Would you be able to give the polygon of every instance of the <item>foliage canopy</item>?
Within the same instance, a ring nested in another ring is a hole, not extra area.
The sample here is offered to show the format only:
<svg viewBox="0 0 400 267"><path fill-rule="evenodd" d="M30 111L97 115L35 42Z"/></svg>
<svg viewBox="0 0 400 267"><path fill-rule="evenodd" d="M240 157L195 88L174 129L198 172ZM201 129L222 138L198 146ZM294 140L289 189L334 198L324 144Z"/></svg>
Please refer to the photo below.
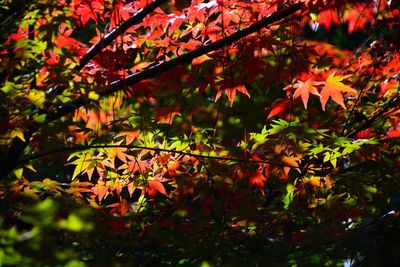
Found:
<svg viewBox="0 0 400 267"><path fill-rule="evenodd" d="M88 1L66 0L3 0L1 5L0 90L0 211L0 265L37 266L161 266L344 266L400 266L398 250L400 205L399 160L400 1L252 0L153 0L94 0Z"/></svg>

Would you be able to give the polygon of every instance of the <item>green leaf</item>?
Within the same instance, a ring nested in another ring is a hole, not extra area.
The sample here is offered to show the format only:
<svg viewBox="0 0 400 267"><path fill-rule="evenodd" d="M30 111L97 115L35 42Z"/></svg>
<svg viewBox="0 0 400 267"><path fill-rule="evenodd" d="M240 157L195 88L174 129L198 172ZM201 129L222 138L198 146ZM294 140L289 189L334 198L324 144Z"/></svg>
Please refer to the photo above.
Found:
<svg viewBox="0 0 400 267"><path fill-rule="evenodd" d="M286 210L288 209L290 205L293 200L294 193L295 187L291 184L287 184L286 187L286 194L283 199L284 207L285 211Z"/></svg>
<svg viewBox="0 0 400 267"><path fill-rule="evenodd" d="M16 84L12 82L8 81L5 81L5 83L3 87L0 89L5 93L14 93L16 91L21 90L23 89L23 85L21 84Z"/></svg>
<svg viewBox="0 0 400 267"><path fill-rule="evenodd" d="M46 114L37 114L33 115L34 122L35 121L39 123L44 123L46 120Z"/></svg>
<svg viewBox="0 0 400 267"><path fill-rule="evenodd" d="M70 214L66 220L61 220L59 223L60 228L65 229L71 231L78 232L85 231L89 231L93 228L93 224L92 223L83 221L82 219L75 214Z"/></svg>

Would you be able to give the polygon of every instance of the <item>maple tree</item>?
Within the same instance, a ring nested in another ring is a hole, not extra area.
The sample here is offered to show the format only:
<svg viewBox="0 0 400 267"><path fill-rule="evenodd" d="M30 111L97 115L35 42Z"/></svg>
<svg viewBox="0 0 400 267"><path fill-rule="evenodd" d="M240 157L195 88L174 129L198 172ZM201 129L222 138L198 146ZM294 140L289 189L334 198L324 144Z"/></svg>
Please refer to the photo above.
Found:
<svg viewBox="0 0 400 267"><path fill-rule="evenodd" d="M396 247L400 236L399 221L399 137L400 5L398 1L252 0L197 0L33 1L5 0L1 4L0 95L0 112L3 122L0 126L0 265L86 266L127 265L241 266L245 265L290 266L398 266L400 262Z"/></svg>

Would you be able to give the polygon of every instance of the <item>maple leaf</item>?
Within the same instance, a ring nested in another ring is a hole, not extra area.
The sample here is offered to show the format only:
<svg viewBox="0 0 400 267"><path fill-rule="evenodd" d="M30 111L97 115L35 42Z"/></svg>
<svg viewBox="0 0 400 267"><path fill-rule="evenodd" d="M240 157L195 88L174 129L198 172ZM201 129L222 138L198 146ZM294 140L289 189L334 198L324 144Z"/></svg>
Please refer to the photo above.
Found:
<svg viewBox="0 0 400 267"><path fill-rule="evenodd" d="M299 81L295 84L293 86L285 87L284 90L289 90L287 89L292 88L296 89L293 96L296 100L299 96L302 99L305 109L307 109L307 105L309 98L309 94L311 93L315 95L320 96L319 92L318 91L314 85L318 84L310 78L304 82L300 81Z"/></svg>
<svg viewBox="0 0 400 267"><path fill-rule="evenodd" d="M112 189L116 191L117 195L120 196L122 191L122 189L125 185L125 182L124 181L120 181L118 177L114 180L112 187Z"/></svg>
<svg viewBox="0 0 400 267"><path fill-rule="evenodd" d="M148 187L146 187L144 191L148 193L149 197L153 197L152 198L156 197L157 192L158 192L166 196L167 194L167 193L164 186L160 181L152 180L148 180Z"/></svg>
<svg viewBox="0 0 400 267"><path fill-rule="evenodd" d="M254 185L256 185L260 190L263 195L265 195L264 188L264 184L267 180L267 179L264 175L262 171L263 170L257 170L256 172L252 174L249 180L249 183L250 187Z"/></svg>
<svg viewBox="0 0 400 267"><path fill-rule="evenodd" d="M117 147L113 148L110 148L107 154L108 158L112 165L110 166L115 166L115 158L117 158L122 161L122 162L127 163L127 157L125 153L123 152L127 151L127 149L122 147Z"/></svg>
<svg viewBox="0 0 400 267"><path fill-rule="evenodd" d="M250 98L250 95L245 86L246 85L238 85L238 86L231 88L226 88L219 90L218 91L216 95L215 100L216 102L221 96L224 91L227 96L229 100L231 108L234 100L236 95L236 91L238 91L247 96Z"/></svg>
<svg viewBox="0 0 400 267"><path fill-rule="evenodd" d="M121 199L121 201L113 204L108 205L107 207L109 207L114 208L109 212L111 215L119 212L123 218L123 216L125 216L128 211L132 211L133 209L125 199Z"/></svg>
<svg viewBox="0 0 400 267"><path fill-rule="evenodd" d="M383 138L386 139L391 139L400 138L400 127L398 127L393 130L387 132L385 137Z"/></svg>
<svg viewBox="0 0 400 267"><path fill-rule="evenodd" d="M289 106L290 102L291 102L289 98L285 98L283 99L279 99L277 100L273 103L272 104L270 108L266 108L266 109L270 109L270 112L267 118L268 119L270 119L275 116L281 113L286 110Z"/></svg>
<svg viewBox="0 0 400 267"><path fill-rule="evenodd" d="M132 198L132 196L136 187L134 183L135 182L131 182L127 184L127 186L128 192L131 198Z"/></svg>
<svg viewBox="0 0 400 267"><path fill-rule="evenodd" d="M346 107L343 100L343 96L342 94L343 92L347 92L351 94L355 94L358 92L357 91L349 86L344 84L342 81L347 78L351 76L352 75L342 76L335 76L335 73L332 73L326 80L325 86L323 88L320 93L321 96L321 100L322 108L325 112L325 106L330 96L335 103L337 103L345 109L346 109Z"/></svg>
<svg viewBox="0 0 400 267"><path fill-rule="evenodd" d="M140 134L141 133L137 130L134 130L130 131L124 131L119 133L116 137L119 137L124 136L125 138L125 144L128 145L129 145L134 142L136 138L137 139Z"/></svg>
<svg viewBox="0 0 400 267"><path fill-rule="evenodd" d="M88 176L89 180L90 180L92 176L95 169L96 168L100 169L99 173L100 173L102 166L102 165L98 163L94 157L88 156L86 155L82 157L77 159L70 163L68 164L71 165L76 165L74 172L72 176L72 180L74 180L78 175L82 173L86 173Z"/></svg>
<svg viewBox="0 0 400 267"><path fill-rule="evenodd" d="M361 5L356 5L344 16L344 20L348 22L348 33L351 34L358 30L365 30L365 24L369 21L373 20L373 9L367 5L359 4Z"/></svg>
<svg viewBox="0 0 400 267"><path fill-rule="evenodd" d="M138 172L143 174L146 173L150 166L148 165L150 164L145 161L143 161L136 157L129 156L130 161L127 164L127 171L133 173L134 173Z"/></svg>
<svg viewBox="0 0 400 267"><path fill-rule="evenodd" d="M334 9L326 9L328 10L321 11L319 15L319 23L322 27L323 25L327 31L329 31L331 27L332 24L338 25L340 22L337 13Z"/></svg>
<svg viewBox="0 0 400 267"><path fill-rule="evenodd" d="M93 185L92 183L86 182L80 182L79 180L75 180L71 182L69 186L66 190L67 193L78 197L82 197L82 194L80 193L87 193L92 191L91 188Z"/></svg>
<svg viewBox="0 0 400 267"><path fill-rule="evenodd" d="M180 116L182 115L180 111L179 113L179 107L156 107L155 110L155 118L157 123L163 123L171 125L175 116Z"/></svg>
<svg viewBox="0 0 400 267"><path fill-rule="evenodd" d="M100 203L101 202L103 198L107 197L109 194L109 190L108 192L109 187L104 183L98 183L92 188L92 192L95 197L96 195Z"/></svg>
<svg viewBox="0 0 400 267"><path fill-rule="evenodd" d="M130 16L130 12L132 12L132 8L127 5L125 5L121 2L117 2L114 6L114 8L112 12L111 17L109 28L111 30L112 30L119 24L124 20L128 20Z"/></svg>

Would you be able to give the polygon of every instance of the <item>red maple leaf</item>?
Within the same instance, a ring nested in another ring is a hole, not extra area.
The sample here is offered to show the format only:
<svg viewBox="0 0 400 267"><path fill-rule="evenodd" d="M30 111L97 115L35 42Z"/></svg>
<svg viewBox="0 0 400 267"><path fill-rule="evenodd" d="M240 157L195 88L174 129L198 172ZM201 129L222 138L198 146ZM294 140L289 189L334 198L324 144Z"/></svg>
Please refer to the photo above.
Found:
<svg viewBox="0 0 400 267"><path fill-rule="evenodd" d="M111 204L106 207L112 207L113 209L109 212L111 215L119 212L122 217L125 216L128 211L132 211L133 209L125 199L121 199L120 202L119 202L112 204Z"/></svg>
<svg viewBox="0 0 400 267"><path fill-rule="evenodd" d="M264 184L267 180L267 179L264 175L262 170L257 170L256 172L252 174L249 180L249 184L251 188L254 185L256 185L260 190L263 195L265 195L264 188Z"/></svg>
<svg viewBox="0 0 400 267"><path fill-rule="evenodd" d="M288 108L290 103L291 102L289 98L285 98L283 99L279 99L277 100L271 105L270 110L271 110L267 118L268 119L269 119L279 114Z"/></svg>
<svg viewBox="0 0 400 267"><path fill-rule="evenodd" d="M331 9L326 9L328 10L321 11L319 15L319 23L322 27L323 25L327 31L329 31L332 24L339 24L339 19L335 10Z"/></svg>
<svg viewBox="0 0 400 267"><path fill-rule="evenodd" d="M345 21L349 22L348 23L348 33L350 34L358 30L364 30L365 27L364 27L367 22L372 20L373 18L373 12L372 8L364 5L357 5L349 11L344 17Z"/></svg>
<svg viewBox="0 0 400 267"><path fill-rule="evenodd" d="M144 192L146 192L149 196L150 197L154 198L158 192L166 196L167 194L167 193L164 186L160 181L152 180L148 180L148 187L144 188Z"/></svg>

